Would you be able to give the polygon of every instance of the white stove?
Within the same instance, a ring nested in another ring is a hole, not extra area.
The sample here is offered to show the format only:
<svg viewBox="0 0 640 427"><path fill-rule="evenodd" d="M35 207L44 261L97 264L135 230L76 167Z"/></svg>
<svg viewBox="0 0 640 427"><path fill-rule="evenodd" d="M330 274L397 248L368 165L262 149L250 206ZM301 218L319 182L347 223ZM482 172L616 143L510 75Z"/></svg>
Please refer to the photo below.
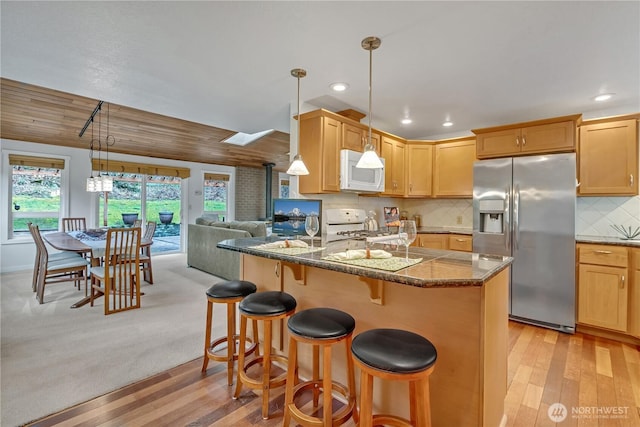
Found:
<svg viewBox="0 0 640 427"><path fill-rule="evenodd" d="M329 209L325 210L324 215L326 219L326 242L341 240L345 240L349 239L362 240L376 236L388 235L388 232L378 231L373 231L365 230L364 224L367 216L365 210L361 209L345 208L339 209Z"/></svg>

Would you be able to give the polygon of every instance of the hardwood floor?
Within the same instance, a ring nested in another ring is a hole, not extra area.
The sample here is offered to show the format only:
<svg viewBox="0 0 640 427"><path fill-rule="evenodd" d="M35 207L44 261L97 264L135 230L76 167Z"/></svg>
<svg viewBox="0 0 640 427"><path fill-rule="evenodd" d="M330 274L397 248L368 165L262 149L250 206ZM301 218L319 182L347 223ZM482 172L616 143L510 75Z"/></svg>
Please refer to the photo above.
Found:
<svg viewBox="0 0 640 427"><path fill-rule="evenodd" d="M556 425L548 415L549 406L560 402L566 409L566 418L558 426L602 427L615 426L640 427L640 347L581 334L569 335L510 321L509 330L508 392L505 402L507 426L545 426ZM239 400L231 400L233 388L226 385L226 371L223 364L210 363L206 376L200 374L202 359L197 359L145 380L68 409L31 424L37 426L248 426L255 425L269 427L282 425L283 388L271 391L270 420L261 420L261 401L256 394L245 389ZM562 416L557 410L554 415Z"/></svg>

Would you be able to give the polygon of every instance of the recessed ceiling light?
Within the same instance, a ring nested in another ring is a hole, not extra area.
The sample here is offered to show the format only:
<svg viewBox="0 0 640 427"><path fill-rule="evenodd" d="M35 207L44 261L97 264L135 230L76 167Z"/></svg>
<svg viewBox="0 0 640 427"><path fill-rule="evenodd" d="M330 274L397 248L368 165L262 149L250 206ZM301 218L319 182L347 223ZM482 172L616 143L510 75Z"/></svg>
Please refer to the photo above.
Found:
<svg viewBox="0 0 640 427"><path fill-rule="evenodd" d="M602 101L606 101L612 98L614 94L612 93L608 93L604 94L601 94L594 97L594 101L600 102Z"/></svg>
<svg viewBox="0 0 640 427"><path fill-rule="evenodd" d="M331 83L330 87L333 91L340 92L347 90L349 87L350 86L346 83L339 82L335 83Z"/></svg>
<svg viewBox="0 0 640 427"><path fill-rule="evenodd" d="M401 120L401 123L404 124L411 124L412 122L413 121L409 118L405 118Z"/></svg>
<svg viewBox="0 0 640 427"><path fill-rule="evenodd" d="M449 127L453 126L453 122L449 121L446 121L441 125L445 127Z"/></svg>

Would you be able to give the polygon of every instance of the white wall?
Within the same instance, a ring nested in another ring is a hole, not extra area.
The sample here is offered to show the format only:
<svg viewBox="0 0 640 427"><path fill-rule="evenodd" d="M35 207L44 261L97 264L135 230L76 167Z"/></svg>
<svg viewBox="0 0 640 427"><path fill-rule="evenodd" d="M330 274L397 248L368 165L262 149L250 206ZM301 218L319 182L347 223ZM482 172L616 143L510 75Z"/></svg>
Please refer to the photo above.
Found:
<svg viewBox="0 0 640 427"><path fill-rule="evenodd" d="M10 184L8 177L10 169L6 160L6 152L18 151L28 154L46 156L59 156L67 158L65 168L68 173L69 185L69 197L62 209L65 216L86 217L88 224L96 224L98 210L97 193L86 193L85 183L91 172L88 149L79 149L10 140L0 140L0 151L2 155L0 174L0 225L2 229L0 244L0 273L29 269L33 268L35 248L31 237L18 240L7 240L7 224L11 208L9 204ZM196 163L110 153L110 159L149 164L158 164L189 168L191 172L191 177L183 180L182 189L183 206L180 220L182 224L193 223L202 212L204 203L202 193L204 172L209 172L230 174L230 188L235 188L235 167ZM228 203L230 220L235 219L235 193L230 191ZM183 249L187 231L186 226L182 229Z"/></svg>

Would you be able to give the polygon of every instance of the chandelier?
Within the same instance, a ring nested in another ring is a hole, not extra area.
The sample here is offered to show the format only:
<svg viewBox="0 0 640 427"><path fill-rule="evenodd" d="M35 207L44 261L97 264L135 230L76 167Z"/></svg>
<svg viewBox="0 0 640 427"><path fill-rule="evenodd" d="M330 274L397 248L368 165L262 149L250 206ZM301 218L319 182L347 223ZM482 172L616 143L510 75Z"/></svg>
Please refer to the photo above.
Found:
<svg viewBox="0 0 640 427"><path fill-rule="evenodd" d="M104 101L100 101L85 124L79 135L81 138L90 124L91 126L91 139L89 149L89 156L90 160L91 174L86 181L86 192L108 192L113 190L113 180L110 176L102 174L102 165L101 158L103 150L103 144L105 150L107 165L107 169L106 173L108 173L109 147L115 144L115 138L109 134L109 104L107 104L106 138L102 139L102 108ZM98 167L97 176L94 176L93 161L95 157L94 152L97 152L98 162ZM94 122L97 114L98 121L98 136L96 140L94 130Z"/></svg>

